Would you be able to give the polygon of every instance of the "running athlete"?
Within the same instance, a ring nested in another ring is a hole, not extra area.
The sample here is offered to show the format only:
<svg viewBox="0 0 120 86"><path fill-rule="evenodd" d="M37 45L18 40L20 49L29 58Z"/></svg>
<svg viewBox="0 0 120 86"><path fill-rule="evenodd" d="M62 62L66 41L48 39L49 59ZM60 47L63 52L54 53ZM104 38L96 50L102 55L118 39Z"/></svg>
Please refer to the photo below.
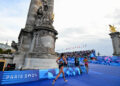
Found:
<svg viewBox="0 0 120 86"><path fill-rule="evenodd" d="M61 73L63 73L63 77L65 82L67 82L66 78L65 80L64 70L63 72L64 65L64 61L67 65L67 62L65 58L63 52L61 55L56 61L59 66L59 73L53 81L52 85L53 84L54 85L56 80L57 80Z"/></svg>
<svg viewBox="0 0 120 86"><path fill-rule="evenodd" d="M88 74L88 60L86 56L84 60L85 64L85 66Z"/></svg>
<svg viewBox="0 0 120 86"><path fill-rule="evenodd" d="M79 68L80 72L80 74L82 74L82 70L80 66L80 59L78 54L75 59L75 66L77 66Z"/></svg>

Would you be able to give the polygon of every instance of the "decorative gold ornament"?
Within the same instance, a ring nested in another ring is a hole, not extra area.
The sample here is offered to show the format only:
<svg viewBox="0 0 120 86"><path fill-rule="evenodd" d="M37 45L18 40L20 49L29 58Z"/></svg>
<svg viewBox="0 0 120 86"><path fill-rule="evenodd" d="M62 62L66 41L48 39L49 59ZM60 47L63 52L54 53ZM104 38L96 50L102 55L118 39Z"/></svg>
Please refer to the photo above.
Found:
<svg viewBox="0 0 120 86"><path fill-rule="evenodd" d="M39 2L40 6L42 6L42 2L41 1Z"/></svg>
<svg viewBox="0 0 120 86"><path fill-rule="evenodd" d="M54 20L54 13L52 13L52 20Z"/></svg>
<svg viewBox="0 0 120 86"><path fill-rule="evenodd" d="M113 32L117 32L115 27L113 26L115 25L111 26L113 25L109 25L110 29L110 32L115 33Z"/></svg>

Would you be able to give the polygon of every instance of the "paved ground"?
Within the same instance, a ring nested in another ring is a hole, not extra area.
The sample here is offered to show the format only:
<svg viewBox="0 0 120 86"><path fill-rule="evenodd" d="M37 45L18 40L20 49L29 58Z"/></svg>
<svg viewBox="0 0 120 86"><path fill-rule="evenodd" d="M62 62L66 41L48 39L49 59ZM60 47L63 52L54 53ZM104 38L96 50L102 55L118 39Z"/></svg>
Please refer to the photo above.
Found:
<svg viewBox="0 0 120 86"><path fill-rule="evenodd" d="M68 82L64 82L63 78L59 78L56 82L54 86L120 86L120 67L112 66L103 65L95 64L89 64L90 66L89 74L85 74L78 76L67 77L65 78L69 81ZM17 84L11 85L3 85L6 86L52 86L52 81L54 80L40 80L38 81L26 83Z"/></svg>

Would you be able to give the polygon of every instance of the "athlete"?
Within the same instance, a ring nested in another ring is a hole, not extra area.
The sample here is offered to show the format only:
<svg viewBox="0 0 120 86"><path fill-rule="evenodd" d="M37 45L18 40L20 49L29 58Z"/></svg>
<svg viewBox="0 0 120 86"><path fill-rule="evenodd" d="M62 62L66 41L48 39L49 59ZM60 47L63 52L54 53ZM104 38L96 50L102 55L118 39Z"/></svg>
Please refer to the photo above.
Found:
<svg viewBox="0 0 120 86"><path fill-rule="evenodd" d="M63 52L61 55L56 61L59 66L59 73L53 81L52 85L53 84L54 85L56 80L57 80L61 73L63 73L63 77L65 82L69 81L65 79L64 70L63 72L64 64L65 62L67 65L67 62L65 58Z"/></svg>
<svg viewBox="0 0 120 86"><path fill-rule="evenodd" d="M88 60L86 56L84 60L85 64L85 66L88 74Z"/></svg>
<svg viewBox="0 0 120 86"><path fill-rule="evenodd" d="M81 66L80 63L80 59L78 54L75 59L75 66L79 68L80 72L80 74L82 74L82 70L80 66Z"/></svg>

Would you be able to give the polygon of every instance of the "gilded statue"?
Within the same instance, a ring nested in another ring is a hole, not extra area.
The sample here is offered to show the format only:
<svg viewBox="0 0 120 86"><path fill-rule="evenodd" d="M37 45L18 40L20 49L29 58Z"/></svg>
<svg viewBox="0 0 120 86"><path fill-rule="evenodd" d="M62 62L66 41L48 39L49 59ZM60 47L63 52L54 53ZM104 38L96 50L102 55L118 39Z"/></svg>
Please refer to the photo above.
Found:
<svg viewBox="0 0 120 86"><path fill-rule="evenodd" d="M111 25L109 25L110 29L110 32L115 33L113 32L117 32L115 27Z"/></svg>

